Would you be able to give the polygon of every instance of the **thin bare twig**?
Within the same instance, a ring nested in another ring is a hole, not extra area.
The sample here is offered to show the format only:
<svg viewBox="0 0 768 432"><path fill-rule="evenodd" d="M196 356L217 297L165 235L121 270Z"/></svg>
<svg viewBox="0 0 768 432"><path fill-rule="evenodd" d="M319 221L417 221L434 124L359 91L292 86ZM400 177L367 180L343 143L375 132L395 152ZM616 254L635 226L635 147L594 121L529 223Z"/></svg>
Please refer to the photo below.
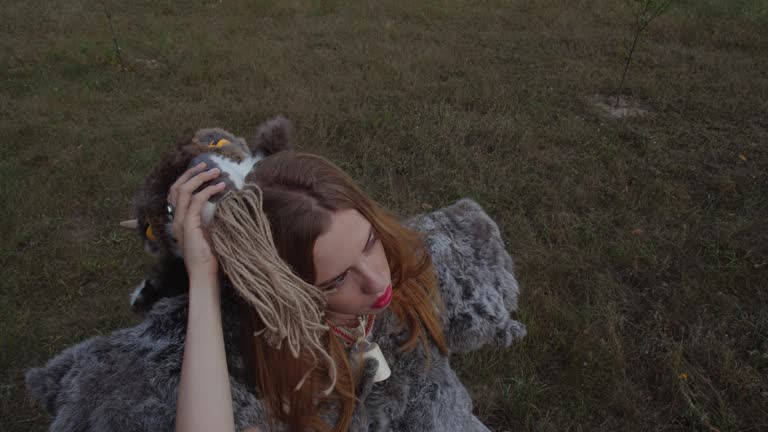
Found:
<svg viewBox="0 0 768 432"><path fill-rule="evenodd" d="M641 34L653 20L665 12L674 0L664 0L658 3L656 0L644 0L642 11L636 17L636 21L635 30L632 42L628 48L627 55L625 61L622 76L616 94L615 106L619 106L621 92L623 88L631 61L639 40Z"/></svg>
<svg viewBox="0 0 768 432"><path fill-rule="evenodd" d="M102 1L103 8L106 16L108 20L110 31L112 36L113 42L115 48L117 60L119 64L123 70L127 69L123 60L121 52L121 48L118 41L114 28L112 20L112 14L107 6L106 1Z"/></svg>

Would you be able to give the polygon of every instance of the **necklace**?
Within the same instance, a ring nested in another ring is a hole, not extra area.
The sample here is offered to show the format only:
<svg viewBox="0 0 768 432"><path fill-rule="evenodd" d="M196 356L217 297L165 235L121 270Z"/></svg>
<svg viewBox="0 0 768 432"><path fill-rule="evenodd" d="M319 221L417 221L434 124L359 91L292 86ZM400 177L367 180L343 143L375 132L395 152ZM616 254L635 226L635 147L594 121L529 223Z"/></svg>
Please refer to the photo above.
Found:
<svg viewBox="0 0 768 432"><path fill-rule="evenodd" d="M358 319L359 325L353 328L351 327L329 325L332 332L342 340L345 346L349 347L356 343L359 343L363 339L367 338L369 335L375 319L375 315L370 315L366 316L359 316Z"/></svg>
<svg viewBox="0 0 768 432"><path fill-rule="evenodd" d="M378 366L373 378L374 382L379 382L391 377L391 371L378 344L370 341L371 337L371 331L376 316L371 314L367 316L358 316L359 325L355 328L329 325L332 332L341 339L345 346L349 347L352 353L361 353L363 357L357 356L352 356L352 361L360 365L365 359L372 358L377 360Z"/></svg>

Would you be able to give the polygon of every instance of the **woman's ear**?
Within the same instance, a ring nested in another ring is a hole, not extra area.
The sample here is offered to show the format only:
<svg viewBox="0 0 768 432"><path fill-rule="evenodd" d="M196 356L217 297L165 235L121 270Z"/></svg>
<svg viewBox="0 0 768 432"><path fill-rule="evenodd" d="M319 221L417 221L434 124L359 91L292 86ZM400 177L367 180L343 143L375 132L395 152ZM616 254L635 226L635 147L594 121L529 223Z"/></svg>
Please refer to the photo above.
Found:
<svg viewBox="0 0 768 432"><path fill-rule="evenodd" d="M293 145L294 127L292 121L282 116L277 116L265 122L260 125L250 146L253 155L260 154L264 157L286 150L290 150Z"/></svg>

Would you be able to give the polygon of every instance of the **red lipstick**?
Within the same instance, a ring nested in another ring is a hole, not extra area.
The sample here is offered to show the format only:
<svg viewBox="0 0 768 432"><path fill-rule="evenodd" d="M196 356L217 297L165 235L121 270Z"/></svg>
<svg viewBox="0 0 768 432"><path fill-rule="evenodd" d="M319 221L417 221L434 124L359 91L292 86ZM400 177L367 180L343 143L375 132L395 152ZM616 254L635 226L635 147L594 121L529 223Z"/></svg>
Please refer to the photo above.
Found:
<svg viewBox="0 0 768 432"><path fill-rule="evenodd" d="M393 295L392 289L391 285L388 285L385 291L376 301L371 307L377 309L383 308L391 302Z"/></svg>

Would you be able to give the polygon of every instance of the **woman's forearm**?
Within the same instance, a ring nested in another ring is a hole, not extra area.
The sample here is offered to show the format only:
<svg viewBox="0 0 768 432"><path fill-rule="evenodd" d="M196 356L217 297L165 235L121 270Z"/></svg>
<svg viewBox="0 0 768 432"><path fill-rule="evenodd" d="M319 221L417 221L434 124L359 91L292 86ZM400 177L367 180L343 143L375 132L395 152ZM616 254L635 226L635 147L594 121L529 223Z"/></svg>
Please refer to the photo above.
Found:
<svg viewBox="0 0 768 432"><path fill-rule="evenodd" d="M175 430L179 432L202 431L235 431L229 377L227 368L220 308L220 288L218 280L214 277L194 278L190 275L190 285L188 319L177 405L177 413Z"/></svg>

